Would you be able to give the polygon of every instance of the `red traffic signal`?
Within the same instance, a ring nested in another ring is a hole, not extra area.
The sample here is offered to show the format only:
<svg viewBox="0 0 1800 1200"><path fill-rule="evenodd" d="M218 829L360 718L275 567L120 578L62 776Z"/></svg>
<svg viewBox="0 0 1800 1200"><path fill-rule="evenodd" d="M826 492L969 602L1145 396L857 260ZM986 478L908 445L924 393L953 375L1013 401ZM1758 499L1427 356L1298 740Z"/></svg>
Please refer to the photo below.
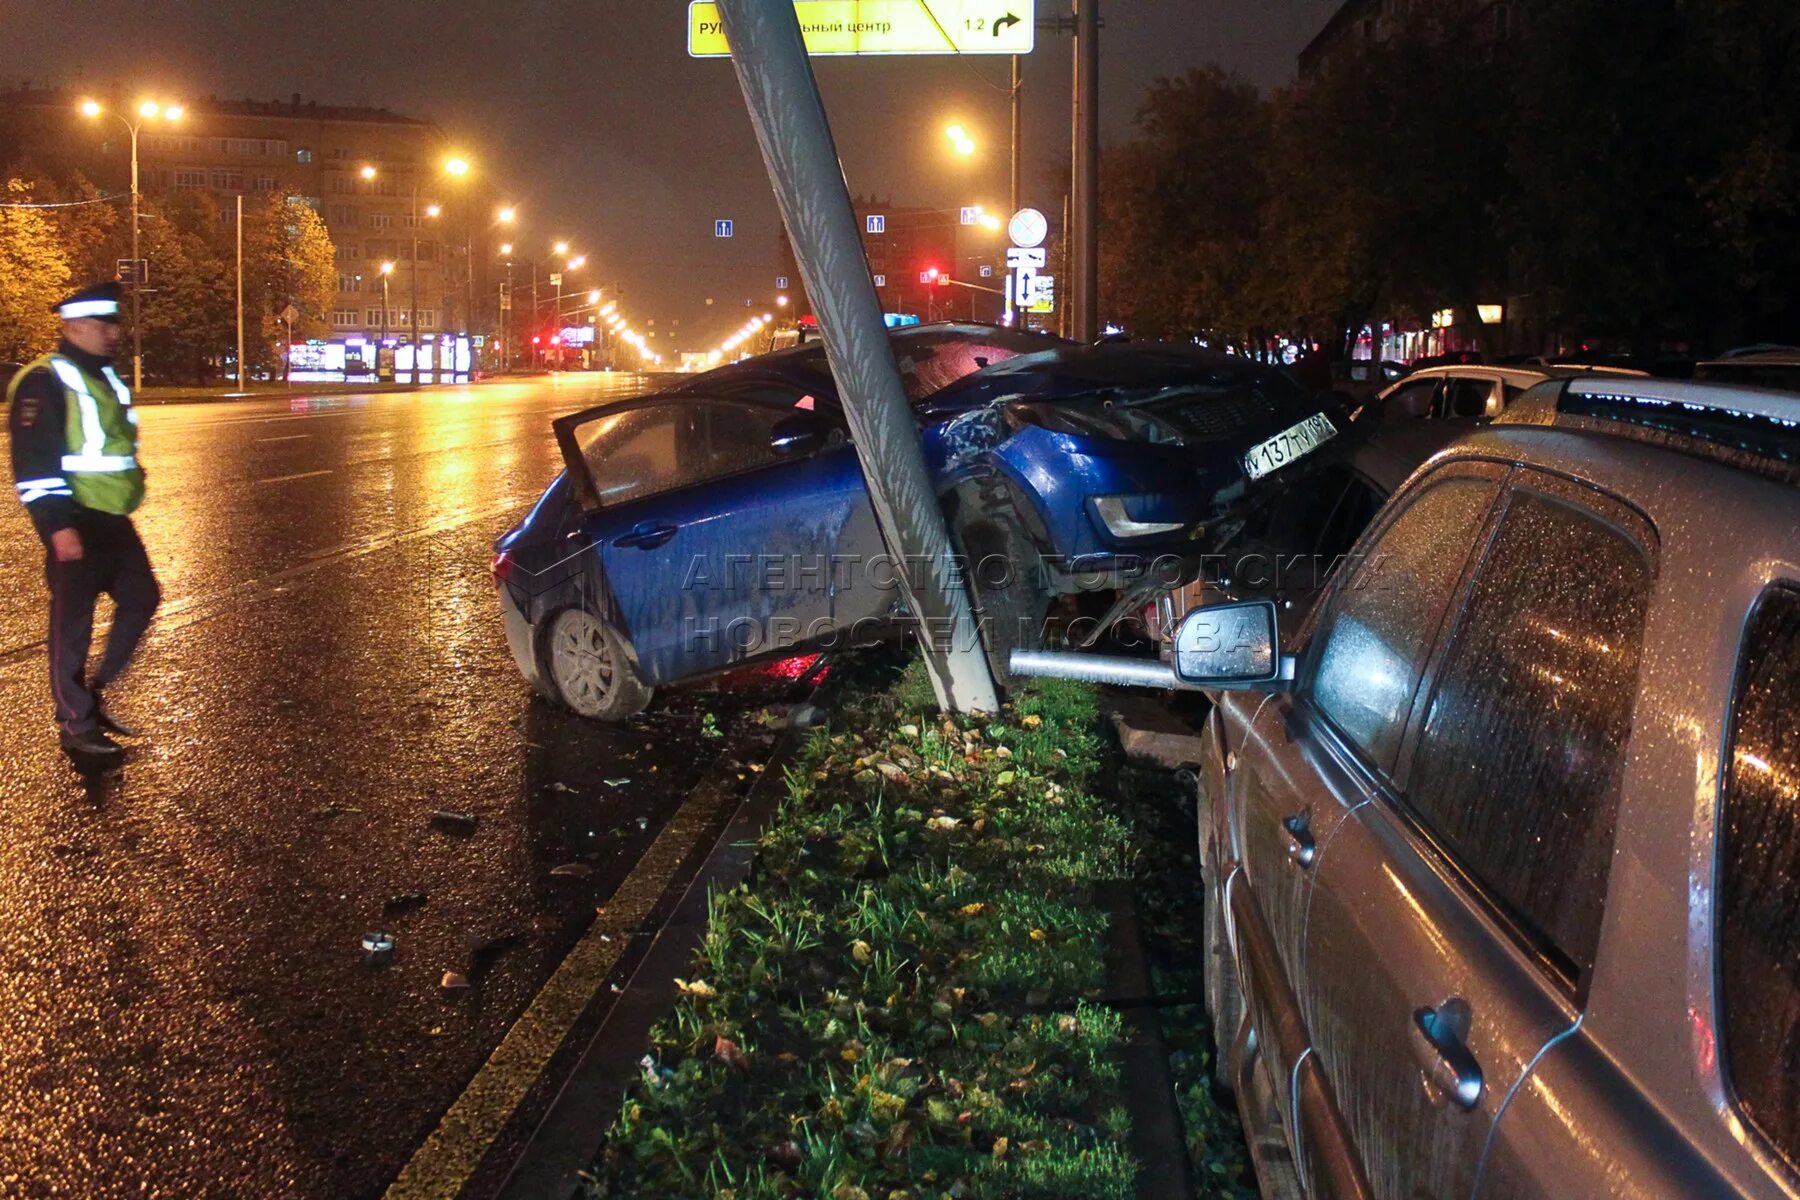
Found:
<svg viewBox="0 0 1800 1200"><path fill-rule="evenodd" d="M939 282L941 273L939 268L935 266L931 266L920 272L920 282L929 284Z"/></svg>

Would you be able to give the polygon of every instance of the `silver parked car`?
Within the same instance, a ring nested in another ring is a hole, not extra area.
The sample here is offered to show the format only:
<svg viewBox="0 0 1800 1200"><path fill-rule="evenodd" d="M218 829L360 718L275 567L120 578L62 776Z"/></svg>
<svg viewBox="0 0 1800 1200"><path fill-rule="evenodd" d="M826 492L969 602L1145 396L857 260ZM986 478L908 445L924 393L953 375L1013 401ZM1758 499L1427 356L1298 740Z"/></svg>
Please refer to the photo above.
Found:
<svg viewBox="0 0 1800 1200"><path fill-rule="evenodd" d="M1199 834L1211 959L1209 995L1224 1080L1235 1088L1265 1192L1377 1197L1792 1197L1800 1193L1800 531L1800 394L1609 375L1547 381L1425 465L1381 511L1284 653L1275 604L1257 600L1194 610L1180 626L1170 666L1070 655L1034 654L1014 670L1208 689L1218 700L1205 723Z"/></svg>

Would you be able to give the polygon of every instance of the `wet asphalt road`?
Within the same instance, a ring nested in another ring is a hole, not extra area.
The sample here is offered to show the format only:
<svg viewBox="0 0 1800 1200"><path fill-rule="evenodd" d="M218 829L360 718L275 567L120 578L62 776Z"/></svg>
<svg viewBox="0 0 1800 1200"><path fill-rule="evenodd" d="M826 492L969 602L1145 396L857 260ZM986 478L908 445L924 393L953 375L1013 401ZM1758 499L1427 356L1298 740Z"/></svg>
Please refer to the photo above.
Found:
<svg viewBox="0 0 1800 1200"><path fill-rule="evenodd" d="M632 376L574 376L405 394L170 405L141 410L149 497L137 520L164 588L165 604L134 670L108 698L148 734L125 768L101 782L82 779L56 749L44 663L42 552L19 508L0 515L0 824L0 1195L367 1197L391 1182L702 773L769 740L753 718L763 702L792 697L791 685L674 694L623 730L595 727L531 699L505 648L488 570L490 547L560 467L549 418L643 386ZM438 808L478 813L478 832L464 839L432 830L427 816ZM361 935L389 929L399 946L387 970L364 964ZM437 987L443 971L475 969L476 987L448 999ZM388 898L417 890L427 898L414 912L384 916ZM588 878L551 877L552 867L580 859L594 867ZM727 728L725 739L698 736L707 711Z"/></svg>

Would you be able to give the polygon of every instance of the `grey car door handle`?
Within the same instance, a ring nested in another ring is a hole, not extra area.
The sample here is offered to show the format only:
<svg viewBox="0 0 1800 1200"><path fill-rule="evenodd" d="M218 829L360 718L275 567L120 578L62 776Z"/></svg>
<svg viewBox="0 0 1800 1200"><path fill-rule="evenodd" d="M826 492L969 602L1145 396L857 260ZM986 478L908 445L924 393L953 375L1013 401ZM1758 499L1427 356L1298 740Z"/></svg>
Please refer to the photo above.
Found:
<svg viewBox="0 0 1800 1200"><path fill-rule="evenodd" d="M1436 1008L1423 1007L1414 1011L1412 1019L1416 1053L1429 1085L1464 1110L1472 1110L1480 1100L1484 1087L1482 1071L1466 1042L1470 1013L1466 1002L1453 997Z"/></svg>
<svg viewBox="0 0 1800 1200"><path fill-rule="evenodd" d="M1297 814L1284 819L1282 823L1289 836L1287 851L1290 859L1303 868L1310 867L1316 856L1316 842L1310 830L1308 818L1303 814Z"/></svg>

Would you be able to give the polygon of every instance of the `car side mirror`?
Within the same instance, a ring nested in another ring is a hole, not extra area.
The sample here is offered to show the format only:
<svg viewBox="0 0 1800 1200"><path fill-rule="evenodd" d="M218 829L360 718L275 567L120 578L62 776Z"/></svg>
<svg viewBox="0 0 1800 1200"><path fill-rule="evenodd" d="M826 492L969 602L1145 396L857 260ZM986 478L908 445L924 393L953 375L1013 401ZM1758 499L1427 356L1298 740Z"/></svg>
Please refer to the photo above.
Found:
<svg viewBox="0 0 1800 1200"><path fill-rule="evenodd" d="M1191 611L1178 628L1172 645L1174 673L1181 683L1190 687L1225 690L1259 687L1292 678L1293 659L1280 654L1277 610L1274 601L1260 600L1206 606Z"/></svg>
<svg viewBox="0 0 1800 1200"><path fill-rule="evenodd" d="M770 438L770 449L777 457L802 457L816 452L827 444L830 431L827 422L812 413L794 413L776 422L772 428Z"/></svg>

